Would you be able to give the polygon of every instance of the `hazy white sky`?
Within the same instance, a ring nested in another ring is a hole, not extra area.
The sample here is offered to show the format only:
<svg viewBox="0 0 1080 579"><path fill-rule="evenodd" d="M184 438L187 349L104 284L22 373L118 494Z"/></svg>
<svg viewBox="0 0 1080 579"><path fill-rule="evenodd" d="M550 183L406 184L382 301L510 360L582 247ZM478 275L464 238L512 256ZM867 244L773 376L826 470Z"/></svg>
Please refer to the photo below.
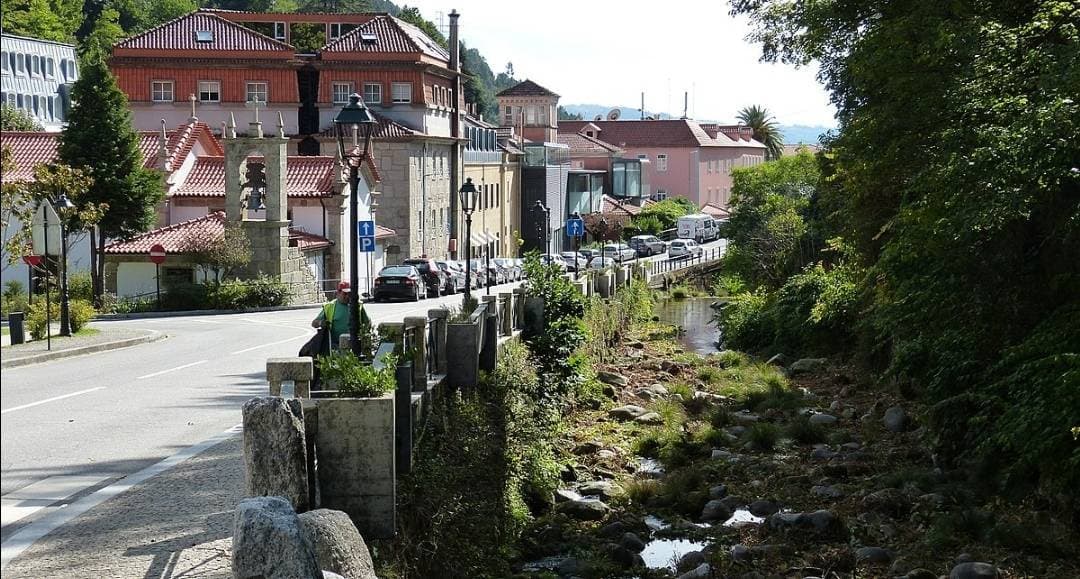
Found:
<svg viewBox="0 0 1080 579"><path fill-rule="evenodd" d="M835 110L828 101L824 88L815 79L816 67L802 69L759 62L760 47L743 40L749 30L747 19L730 17L726 1L645 1L550 0L536 4L503 0L407 0L436 25L449 23L446 16L453 8L459 11L462 40L470 47L478 48L496 74L511 60L517 79L529 78L561 95L560 104L597 104L638 108L644 89L647 110L682 115L684 91L689 91L691 117L730 122L741 107L757 104L767 107L781 124L835 126Z"/></svg>

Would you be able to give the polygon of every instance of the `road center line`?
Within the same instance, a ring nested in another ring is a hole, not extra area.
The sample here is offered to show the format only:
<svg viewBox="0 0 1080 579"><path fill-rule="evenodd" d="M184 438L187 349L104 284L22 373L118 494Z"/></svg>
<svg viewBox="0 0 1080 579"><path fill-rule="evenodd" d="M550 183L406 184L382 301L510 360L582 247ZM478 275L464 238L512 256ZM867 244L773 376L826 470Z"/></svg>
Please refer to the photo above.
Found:
<svg viewBox="0 0 1080 579"><path fill-rule="evenodd" d="M92 493L27 525L20 529L0 545L1 554L0 561L0 570L6 568L13 559L17 557L41 538L101 503L126 491L136 485L173 467L182 462L199 454L242 431L242 425L237 425L204 441L181 451L133 474L123 478L113 484Z"/></svg>
<svg viewBox="0 0 1080 579"><path fill-rule="evenodd" d="M315 334L306 331L305 333L294 337L274 342L263 344L229 353L232 355L236 355L267 347L281 344L297 340L303 338L307 338Z"/></svg>
<svg viewBox="0 0 1080 579"><path fill-rule="evenodd" d="M139 380L149 378L175 371L187 368L201 364L205 363L209 360L203 360L179 366L174 368L168 369L145 375L137 377L136 380Z"/></svg>
<svg viewBox="0 0 1080 579"><path fill-rule="evenodd" d="M31 403L2 410L0 414L5 414L16 411L63 399L80 395L104 389L106 387L96 387L93 388L54 397Z"/></svg>

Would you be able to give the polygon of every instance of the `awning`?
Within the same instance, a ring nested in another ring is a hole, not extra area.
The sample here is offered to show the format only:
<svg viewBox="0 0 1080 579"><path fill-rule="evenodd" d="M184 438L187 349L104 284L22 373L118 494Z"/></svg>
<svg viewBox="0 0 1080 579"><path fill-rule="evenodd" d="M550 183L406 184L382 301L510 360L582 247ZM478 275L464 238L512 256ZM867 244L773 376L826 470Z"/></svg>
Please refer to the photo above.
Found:
<svg viewBox="0 0 1080 579"><path fill-rule="evenodd" d="M485 244L498 241L498 236L485 231L478 232L474 232L471 237L471 242L473 246L485 245Z"/></svg>

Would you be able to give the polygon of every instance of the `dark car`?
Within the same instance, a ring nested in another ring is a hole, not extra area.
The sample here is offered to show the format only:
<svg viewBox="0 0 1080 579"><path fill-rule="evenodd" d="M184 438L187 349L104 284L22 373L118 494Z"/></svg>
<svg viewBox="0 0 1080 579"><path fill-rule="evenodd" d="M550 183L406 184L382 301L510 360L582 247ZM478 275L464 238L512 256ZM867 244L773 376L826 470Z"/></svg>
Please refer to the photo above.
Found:
<svg viewBox="0 0 1080 579"><path fill-rule="evenodd" d="M444 286L444 276L439 268L436 264L434 259L421 257L423 258L411 258L403 261L403 265L409 265L415 267L425 282L428 297L439 297Z"/></svg>
<svg viewBox="0 0 1080 579"><path fill-rule="evenodd" d="M457 262L446 260L439 260L435 262L444 275L444 293L448 294L452 294L465 288L465 272Z"/></svg>
<svg viewBox="0 0 1080 579"><path fill-rule="evenodd" d="M392 298L407 299L414 301L420 300L426 292L420 273L414 266L408 265L385 266L374 280L373 293L373 298L376 302Z"/></svg>

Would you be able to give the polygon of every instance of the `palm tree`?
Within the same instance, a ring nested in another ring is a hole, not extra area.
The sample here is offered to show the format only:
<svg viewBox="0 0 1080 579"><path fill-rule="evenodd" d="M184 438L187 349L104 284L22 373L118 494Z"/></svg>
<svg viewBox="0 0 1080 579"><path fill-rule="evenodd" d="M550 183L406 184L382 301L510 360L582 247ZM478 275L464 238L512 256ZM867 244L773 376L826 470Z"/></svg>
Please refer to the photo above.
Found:
<svg viewBox="0 0 1080 579"><path fill-rule="evenodd" d="M755 105L741 109L736 117L740 122L752 128L754 139L760 142L766 146L766 160L773 160L781 157L783 150L783 135L779 130L774 118L767 109Z"/></svg>

